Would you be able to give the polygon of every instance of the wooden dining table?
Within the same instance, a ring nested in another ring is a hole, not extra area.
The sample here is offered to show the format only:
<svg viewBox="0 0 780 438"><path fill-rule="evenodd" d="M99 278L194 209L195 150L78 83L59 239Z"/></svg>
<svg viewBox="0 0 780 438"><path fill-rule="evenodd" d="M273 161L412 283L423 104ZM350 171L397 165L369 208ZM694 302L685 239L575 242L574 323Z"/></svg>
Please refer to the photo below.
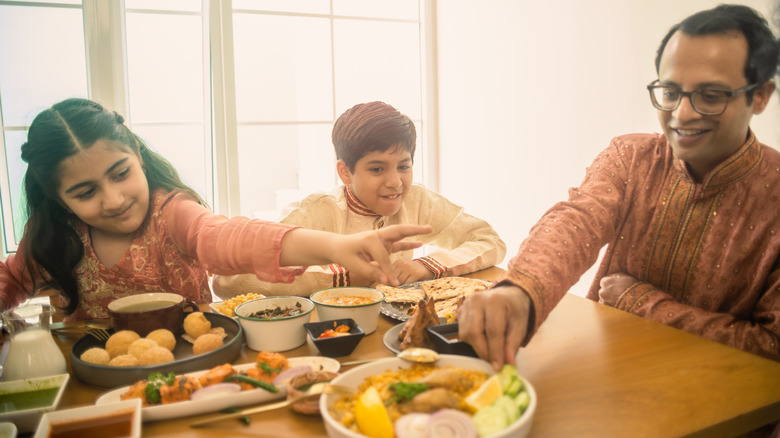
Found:
<svg viewBox="0 0 780 438"><path fill-rule="evenodd" d="M530 341L517 355L518 370L536 390L538 401L530 437L661 437L699 436L703 437L738 436L764 425L780 420L780 363L716 343L568 293ZM225 421L201 428L190 428L190 423L204 415L143 423L143 437L326 437L322 417L302 415L285 408L252 416L248 426L236 420ZM381 315L376 332L365 337L350 356L337 358L342 361L394 356L383 342L383 334L400 322ZM93 404L106 389L89 386L72 377L60 402L59 409ZM319 355L310 339L304 346L283 353L289 357ZM56 341L69 360L74 337L55 336ZM233 364L253 362L258 354L245 346ZM492 280L501 274L501 268L491 268L467 276Z"/></svg>

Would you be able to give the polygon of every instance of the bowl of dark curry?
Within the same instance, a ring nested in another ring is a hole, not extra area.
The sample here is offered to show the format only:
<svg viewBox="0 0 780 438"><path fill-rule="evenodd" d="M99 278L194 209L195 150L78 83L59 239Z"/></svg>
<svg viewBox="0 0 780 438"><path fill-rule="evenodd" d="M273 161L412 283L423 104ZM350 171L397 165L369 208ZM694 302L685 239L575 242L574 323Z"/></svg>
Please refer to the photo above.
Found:
<svg viewBox="0 0 780 438"><path fill-rule="evenodd" d="M294 296L276 296L257 299L241 304L235 308L235 313L244 332L247 344L250 349L257 351L269 351L278 352L291 350L300 346L306 342L306 332L303 324L309 322L315 304L307 298Z"/></svg>
<svg viewBox="0 0 780 438"><path fill-rule="evenodd" d="M351 318L360 326L367 335L375 331L378 321L381 305L385 298L385 294L376 289L361 287L337 287L317 291L309 296L314 303L319 320L335 320Z"/></svg>

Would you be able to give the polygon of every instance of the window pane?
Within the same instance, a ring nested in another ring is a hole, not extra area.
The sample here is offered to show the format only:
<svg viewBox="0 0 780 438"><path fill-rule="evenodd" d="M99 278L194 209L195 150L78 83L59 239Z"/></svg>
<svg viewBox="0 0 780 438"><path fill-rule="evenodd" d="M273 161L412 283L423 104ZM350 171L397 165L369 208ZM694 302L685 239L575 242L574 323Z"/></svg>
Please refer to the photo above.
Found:
<svg viewBox="0 0 780 438"><path fill-rule="evenodd" d="M26 199L23 194L22 182L23 176L26 171L26 164L21 158L21 145L26 141L27 131L7 131L5 134L5 141L6 155L5 160L8 170L8 174L10 182L10 202L3 202L3 208L10 208L13 219L13 233L15 238L15 242L6 242L6 245L18 243L21 239L26 219ZM7 223L6 226L12 225Z"/></svg>
<svg viewBox="0 0 780 438"><path fill-rule="evenodd" d="M83 4L81 0L45 0L45 3L61 4L66 5L79 5ZM33 3L43 3L39 0L16 0L20 2Z"/></svg>
<svg viewBox="0 0 780 438"><path fill-rule="evenodd" d="M234 13L235 68L237 117L239 122L258 121L297 121L301 120L322 121L332 121L332 82L329 20L321 18L277 16Z"/></svg>
<svg viewBox="0 0 780 438"><path fill-rule="evenodd" d="M239 9L262 11L271 11L290 12L309 13L328 14L330 10L329 2L324 0L233 0L232 5L234 10Z"/></svg>
<svg viewBox="0 0 780 438"><path fill-rule="evenodd" d="M419 16L419 4L418 0L394 0L390 1L384 0L333 0L334 15L343 15L384 18L418 20Z"/></svg>
<svg viewBox="0 0 780 438"><path fill-rule="evenodd" d="M204 119L204 84L201 16L161 14L128 13L126 17L127 27L127 43L129 98L131 118L134 122L149 121L197 121L202 123Z"/></svg>
<svg viewBox="0 0 780 438"><path fill-rule="evenodd" d="M281 210L289 203L313 192L331 190L336 184L335 158L330 140L330 124L312 125L241 126L238 130L239 160L239 177L241 208L241 214L250 217L262 217L270 219L279 219L268 216L268 212Z"/></svg>
<svg viewBox="0 0 780 438"><path fill-rule="evenodd" d="M125 9L132 9L163 10L201 12L201 0L125 0Z"/></svg>
<svg viewBox="0 0 780 438"><path fill-rule="evenodd" d="M210 192L211 183L210 158L210 140L208 146L204 138L204 127L195 125L144 125L140 126L133 126L132 130L144 140L150 148L163 156L175 167L185 183L195 190L205 199L210 199L206 194Z"/></svg>
<svg viewBox="0 0 780 438"><path fill-rule="evenodd" d="M386 102L411 118L417 120L421 119L422 108L419 27L418 23L409 23L343 20L335 20L335 45L337 49L335 59L336 106L338 114L358 103L379 100Z"/></svg>
<svg viewBox="0 0 780 438"><path fill-rule="evenodd" d="M3 122L5 126L27 126L38 112L67 97L87 97L84 39L81 9L72 9L8 6L0 6L0 95L2 99Z"/></svg>

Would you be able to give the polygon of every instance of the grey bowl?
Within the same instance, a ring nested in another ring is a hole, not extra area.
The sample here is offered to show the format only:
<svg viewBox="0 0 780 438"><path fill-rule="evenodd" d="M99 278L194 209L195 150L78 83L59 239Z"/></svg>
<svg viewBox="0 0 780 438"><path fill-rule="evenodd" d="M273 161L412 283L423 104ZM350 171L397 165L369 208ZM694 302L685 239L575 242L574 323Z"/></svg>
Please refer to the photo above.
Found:
<svg viewBox="0 0 780 438"><path fill-rule="evenodd" d="M177 360L167 363L147 366L125 367L114 367L89 363L80 359L81 354L90 348L97 347L104 348L106 343L90 335L85 335L74 344L71 350L71 365L74 376L84 383L105 388L115 388L132 384L140 380L146 379L150 373L156 372L167 373L173 372L179 374L209 369L227 362L231 362L240 354L244 341L244 334L238 322L232 318L219 314L208 312L203 312L205 316L211 323L213 327L221 327L225 329L226 335L223 346L210 352L195 356L192 352L192 345L177 335L177 342L173 352ZM108 331L113 334L113 329Z"/></svg>

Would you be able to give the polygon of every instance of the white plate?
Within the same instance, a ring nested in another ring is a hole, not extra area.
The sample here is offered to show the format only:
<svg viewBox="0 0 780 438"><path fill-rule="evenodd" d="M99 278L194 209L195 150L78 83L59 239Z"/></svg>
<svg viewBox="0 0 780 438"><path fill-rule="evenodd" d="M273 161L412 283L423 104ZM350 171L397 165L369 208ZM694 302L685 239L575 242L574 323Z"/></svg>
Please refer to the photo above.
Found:
<svg viewBox="0 0 780 438"><path fill-rule="evenodd" d="M225 316L229 316L223 313L216 307L214 305L222 302L217 302L215 303L211 303L209 304L209 308L211 311L211 312L219 314ZM239 319L235 316L232 316L233 319L237 320Z"/></svg>
<svg viewBox="0 0 780 438"><path fill-rule="evenodd" d="M142 414L143 422L177 418L219 411L226 408L243 406L262 403L286 397L286 388L279 388L279 392L273 393L260 388L256 389L243 391L237 394L229 394L219 397L215 397L194 401L184 401L161 405L143 407ZM288 358L289 367L309 365L315 370L322 370L336 372L340 369L340 364L336 359L318 356ZM121 394L127 392L129 385L104 394L97 399L97 405L119 401ZM240 371L256 367L255 363L248 363L233 366ZM198 377L209 370L204 370L185 374L189 377Z"/></svg>

